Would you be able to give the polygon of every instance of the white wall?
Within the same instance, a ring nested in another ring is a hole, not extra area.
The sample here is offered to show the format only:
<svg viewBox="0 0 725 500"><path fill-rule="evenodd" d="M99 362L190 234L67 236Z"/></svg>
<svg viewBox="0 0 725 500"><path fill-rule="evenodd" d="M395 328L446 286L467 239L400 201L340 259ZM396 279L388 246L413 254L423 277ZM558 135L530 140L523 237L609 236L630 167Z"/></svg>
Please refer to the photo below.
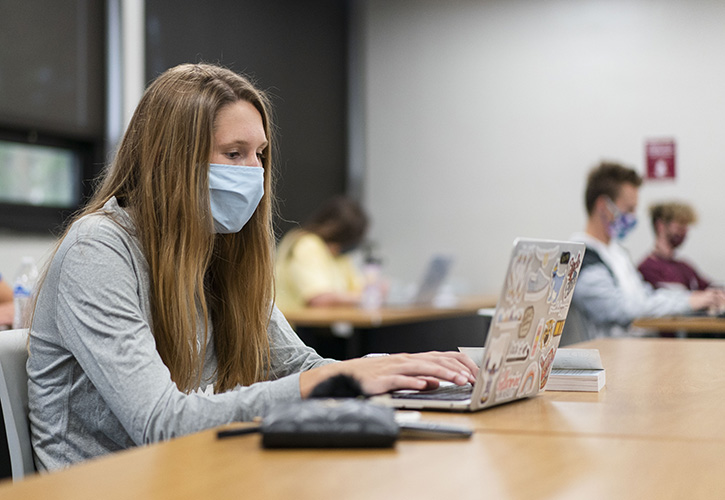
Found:
<svg viewBox="0 0 725 500"><path fill-rule="evenodd" d="M366 144L365 203L373 218L371 237L379 242L388 274L404 280L415 280L432 252L446 250L456 254L455 281L469 292L490 292L499 290L512 240L517 236L564 238L584 228L583 188L587 171L601 159L619 160L644 172L644 140L670 136L677 141L678 178L674 182L647 182L640 191L640 225L625 242L637 262L647 251L652 238L646 208L652 201L673 197L693 201L701 217L681 251L709 275L725 281L725 235L722 226L724 212L725 156L722 138L725 122L725 1L623 0L515 0L370 0L363 2L364 38L357 41L364 47L366 136L357 137Z"/></svg>

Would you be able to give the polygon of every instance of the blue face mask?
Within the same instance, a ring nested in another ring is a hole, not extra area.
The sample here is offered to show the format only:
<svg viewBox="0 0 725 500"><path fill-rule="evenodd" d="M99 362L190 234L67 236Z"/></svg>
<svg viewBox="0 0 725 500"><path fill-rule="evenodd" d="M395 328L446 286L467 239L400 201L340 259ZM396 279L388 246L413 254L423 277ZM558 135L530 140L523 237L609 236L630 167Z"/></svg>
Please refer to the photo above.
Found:
<svg viewBox="0 0 725 500"><path fill-rule="evenodd" d="M619 210L612 200L607 200L609 209L614 217L614 220L609 225L609 233L611 237L621 240L625 238L637 224L637 218L635 214L631 213L624 213Z"/></svg>
<svg viewBox="0 0 725 500"><path fill-rule="evenodd" d="M214 222L214 232L221 234L229 234L239 232L252 216L264 194L264 171L262 167L257 167L215 164L210 164L209 171L209 183L211 212Z"/></svg>

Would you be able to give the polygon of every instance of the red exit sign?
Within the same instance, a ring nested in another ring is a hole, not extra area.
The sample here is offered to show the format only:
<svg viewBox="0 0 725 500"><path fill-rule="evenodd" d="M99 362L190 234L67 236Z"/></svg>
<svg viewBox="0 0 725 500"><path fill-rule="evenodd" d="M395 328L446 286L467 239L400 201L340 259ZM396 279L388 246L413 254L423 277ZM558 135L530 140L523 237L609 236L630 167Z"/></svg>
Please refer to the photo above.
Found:
<svg viewBox="0 0 725 500"><path fill-rule="evenodd" d="M646 171L647 179L675 179L676 175L676 147L674 139L662 139L658 140L647 140L645 145L646 151Z"/></svg>

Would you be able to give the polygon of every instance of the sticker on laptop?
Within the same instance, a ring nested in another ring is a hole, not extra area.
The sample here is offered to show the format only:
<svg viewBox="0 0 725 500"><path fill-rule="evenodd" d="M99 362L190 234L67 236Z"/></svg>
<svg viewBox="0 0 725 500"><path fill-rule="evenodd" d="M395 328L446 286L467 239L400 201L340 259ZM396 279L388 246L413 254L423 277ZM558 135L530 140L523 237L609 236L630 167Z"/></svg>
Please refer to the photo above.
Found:
<svg viewBox="0 0 725 500"><path fill-rule="evenodd" d="M540 362L541 368L540 387L539 385L540 390L544 390L552 367L553 361L555 354L555 349L551 348L546 355L541 357Z"/></svg>
<svg viewBox="0 0 725 500"><path fill-rule="evenodd" d="M525 360L529 357L530 347L528 343L527 343L525 339L516 339L511 342L506 358L506 362L519 361Z"/></svg>
<svg viewBox="0 0 725 500"><path fill-rule="evenodd" d="M552 319L548 319L544 324L543 331L541 337L541 348L544 352L548 348L554 335L554 332L556 324L556 320Z"/></svg>
<svg viewBox="0 0 725 500"><path fill-rule="evenodd" d="M500 401L511 398L516 395L519 386L522 378L522 374L520 371L516 371L509 366L499 375L496 385L496 401Z"/></svg>
<svg viewBox="0 0 725 500"><path fill-rule="evenodd" d="M534 338L531 346L530 353L530 357L531 359L535 358L538 354L540 350L541 346L541 339L544 331L545 325L545 318L541 318L536 328Z"/></svg>
<svg viewBox="0 0 725 500"><path fill-rule="evenodd" d="M551 278L541 269L549 267L550 261L554 260L559 253L559 245L551 248L534 247L534 257L530 260L535 264L531 267L536 270L529 273L524 298L527 302L535 302L545 297L550 289Z"/></svg>
<svg viewBox="0 0 725 500"><path fill-rule="evenodd" d="M555 264L551 272L551 280L549 294L547 298L547 303L554 304L559 300L562 289L566 280L569 267L570 256L570 252L562 252L558 260Z"/></svg>
<svg viewBox="0 0 725 500"><path fill-rule="evenodd" d="M567 280L564 289L564 300L568 299L574 289L578 275L578 270L580 266L582 259L582 253L578 252L576 257L570 262L569 269L567 275Z"/></svg>
<svg viewBox="0 0 725 500"><path fill-rule="evenodd" d="M528 306L524 311L522 315L521 321L519 326L518 337L521 338L526 338L531 328L535 312L533 306Z"/></svg>
<svg viewBox="0 0 725 500"><path fill-rule="evenodd" d="M492 395L492 391L496 377L504 362L504 358L506 354L510 335L507 333L503 333L499 337L491 339L490 345L486 347L484 358L481 369L484 370L484 376L485 384L481 399L482 403L487 401Z"/></svg>
<svg viewBox="0 0 725 500"><path fill-rule="evenodd" d="M574 288L578 274L578 270L582 257L581 251L573 259L570 252L563 252L552 270L552 277L549 295L546 302L550 304L550 314L557 314L561 317L565 317L568 312L570 301L570 296Z"/></svg>
<svg viewBox="0 0 725 500"><path fill-rule="evenodd" d="M529 266L532 260L532 251L528 250L516 255L511 263L510 270L506 278L506 290L504 298L509 305L518 305L523 300L527 285L529 272L528 273Z"/></svg>
<svg viewBox="0 0 725 500"><path fill-rule="evenodd" d="M499 327L508 329L517 327L521 322L524 315L524 310L521 308L512 307L508 308L502 308L500 312L496 315L496 320Z"/></svg>
<svg viewBox="0 0 725 500"><path fill-rule="evenodd" d="M542 265L542 267L548 267L550 261L556 259L560 252L560 248L558 245L550 248L545 248L537 247L535 253L537 258Z"/></svg>
<svg viewBox="0 0 725 500"><path fill-rule="evenodd" d="M538 383L539 369L537 361L532 361L529 365L525 371L520 384L517 394L517 396L522 396L526 394L532 393L537 386Z"/></svg>
<svg viewBox="0 0 725 500"><path fill-rule="evenodd" d="M538 269L537 271L530 273L527 282L526 291L523 298L528 302L535 302L543 298L549 290L550 282L550 277L546 275L542 269Z"/></svg>

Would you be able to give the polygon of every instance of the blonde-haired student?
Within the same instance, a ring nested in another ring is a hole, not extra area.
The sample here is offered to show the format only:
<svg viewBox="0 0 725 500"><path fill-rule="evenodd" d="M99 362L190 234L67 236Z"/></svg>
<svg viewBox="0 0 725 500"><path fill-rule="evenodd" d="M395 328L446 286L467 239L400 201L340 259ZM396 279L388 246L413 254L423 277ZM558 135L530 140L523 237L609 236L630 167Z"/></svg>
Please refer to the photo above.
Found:
<svg viewBox="0 0 725 500"><path fill-rule="evenodd" d="M650 216L655 238L654 247L650 254L641 262L638 268L644 279L656 288L677 287L688 290L705 290L712 285L711 281L703 276L690 264L675 256L676 251L684 242L687 236L689 227L697 221L697 216L694 210L689 204L681 202L661 202L653 204L650 208Z"/></svg>

